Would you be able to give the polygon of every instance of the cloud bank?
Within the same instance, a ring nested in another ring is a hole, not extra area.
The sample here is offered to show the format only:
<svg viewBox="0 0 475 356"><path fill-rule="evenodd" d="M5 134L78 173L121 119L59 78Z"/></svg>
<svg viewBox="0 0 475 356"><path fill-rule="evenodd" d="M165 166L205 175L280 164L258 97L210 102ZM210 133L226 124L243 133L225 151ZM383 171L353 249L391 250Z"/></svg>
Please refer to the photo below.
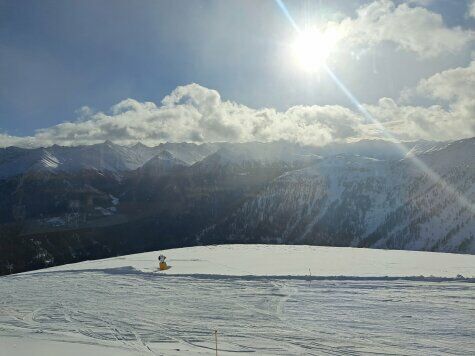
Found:
<svg viewBox="0 0 475 356"><path fill-rule="evenodd" d="M354 140L365 138L385 138L391 136L399 140L447 140L475 136L475 99L472 95L475 91L475 60L469 66L447 70L420 81L416 87L403 91L400 101L382 97L376 105L363 105L383 127L367 122L358 111L338 105L293 106L282 113L271 108L255 109L230 101L223 100L217 91L195 84L179 86L163 99L160 105L150 102L140 102L133 99L126 99L112 106L108 112L93 112L90 108L84 107L77 111L78 119L39 130L32 137L18 137L0 133L0 147L13 145L25 147L48 146L53 144L68 145L77 145L98 143L107 140L126 145L141 142L152 146L165 141L182 142L214 142L221 141L234 142L286 140L311 145L324 145L331 142ZM414 99L422 97L439 103L426 107L410 104Z"/></svg>
<svg viewBox="0 0 475 356"><path fill-rule="evenodd" d="M365 47L372 46L385 42L394 44L399 49L415 53L420 58L432 58L448 52L454 53L460 50L475 39L475 32L457 27L450 28L445 24L441 15L419 6L411 6L411 3L402 3L398 5L389 0L378 0L359 7L355 18L347 17L338 22L329 22L324 30L329 30L339 34L340 40L347 45L359 46L364 45ZM475 9L473 3L470 10L472 14Z"/></svg>

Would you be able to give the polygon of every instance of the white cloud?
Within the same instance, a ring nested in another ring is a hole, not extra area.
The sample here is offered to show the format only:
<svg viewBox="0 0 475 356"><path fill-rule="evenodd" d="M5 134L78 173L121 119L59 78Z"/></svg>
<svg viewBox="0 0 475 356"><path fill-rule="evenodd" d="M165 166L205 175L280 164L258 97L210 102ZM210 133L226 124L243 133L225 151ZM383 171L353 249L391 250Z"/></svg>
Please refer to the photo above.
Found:
<svg viewBox="0 0 475 356"><path fill-rule="evenodd" d="M36 139L36 138L28 136L26 137L10 136L12 135L4 134L0 133L0 147L4 147L13 146L29 148L30 147L36 147L41 144Z"/></svg>
<svg viewBox="0 0 475 356"><path fill-rule="evenodd" d="M470 4L469 2L468 9L468 15L474 18L475 18L475 0L472 0Z"/></svg>
<svg viewBox="0 0 475 356"><path fill-rule="evenodd" d="M475 59L466 67L462 67L446 70L436 74L426 79L420 81L415 89L415 93L427 97L434 99L440 99L446 101L453 101L457 103L461 101L466 101L475 100L474 94L475 92Z"/></svg>
<svg viewBox="0 0 475 356"><path fill-rule="evenodd" d="M126 99L111 107L109 112L94 112L87 107L78 111L78 120L38 130L33 137L16 137L0 133L0 146L48 146L53 144L68 145L90 144L111 140L119 144L132 144L138 141L151 145L166 141L179 142L212 142L223 141L234 142L288 140L305 144L322 145L332 142L368 138L386 138L390 136L402 140L447 140L475 136L475 59L467 67L450 69L420 81L416 87L403 91L401 104L389 98L382 98L376 105L363 105L385 129L383 133L378 125L368 123L357 111L337 105L293 106L283 113L271 108L255 109L234 102L222 100L218 92L195 84L178 87L163 99L160 106L150 102L141 102L131 99ZM424 107L411 103L416 96L435 101L436 105Z"/></svg>
<svg viewBox="0 0 475 356"><path fill-rule="evenodd" d="M472 94L475 93L475 59L468 66L445 70L426 79L421 80L415 88L409 89L402 92L401 98L403 102L410 102L413 98L420 97L446 104L447 108L447 114L443 118L452 129L448 132L453 132L454 129L462 130L466 130L467 134L473 135L475 131L475 96Z"/></svg>
<svg viewBox="0 0 475 356"><path fill-rule="evenodd" d="M358 8L356 18L346 18L341 21L327 24L327 28L332 28L341 34L341 41L346 44L367 46L371 46L384 42L394 43L400 49L416 53L421 58L435 57L446 52L454 53L460 50L470 42L474 40L474 32L464 30L459 27L450 28L445 25L441 15L419 6L411 6L407 3L396 4L389 0L378 0Z"/></svg>
<svg viewBox="0 0 475 356"><path fill-rule="evenodd" d="M130 144L139 141L152 145L166 141L211 142L222 141L237 142L254 141L269 141L283 139L318 145L359 135L361 120L360 116L346 108L338 106L295 106L284 112L278 112L273 109L261 109L257 110L233 102L221 100L219 93L195 84L178 87L162 100L162 107L150 102L142 103L132 99L127 99L111 107L109 113L79 110L80 120L62 123L51 127L38 130L33 137L24 138L5 135L0 135L0 145L39 146L46 146L54 144L69 145L90 144L110 140L120 144Z"/></svg>
<svg viewBox="0 0 475 356"><path fill-rule="evenodd" d="M381 122L387 132L392 136L401 140L416 140L420 139L431 140L439 140L439 141L471 137L475 135L475 122L471 118L466 116L461 112L454 110L448 110L439 105L434 105L427 107L408 105L399 105L391 99L387 98L379 99L378 105L366 105L367 110L379 121ZM375 137L382 136L375 125L369 125L365 128L368 136Z"/></svg>
<svg viewBox="0 0 475 356"><path fill-rule="evenodd" d="M406 2L407 4L423 6L427 6L431 4L434 0L406 0Z"/></svg>

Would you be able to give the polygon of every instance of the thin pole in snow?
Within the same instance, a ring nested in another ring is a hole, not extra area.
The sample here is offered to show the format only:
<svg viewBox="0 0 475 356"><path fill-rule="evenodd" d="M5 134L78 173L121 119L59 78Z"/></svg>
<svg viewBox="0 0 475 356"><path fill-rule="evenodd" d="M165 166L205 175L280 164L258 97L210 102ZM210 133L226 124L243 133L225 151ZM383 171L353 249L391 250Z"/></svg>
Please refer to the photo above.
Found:
<svg viewBox="0 0 475 356"><path fill-rule="evenodd" d="M312 278L311 280L312 275L311 277L311 271L309 267L309 287L311 283Z"/></svg>
<svg viewBox="0 0 475 356"><path fill-rule="evenodd" d="M215 344L216 356L218 356L218 341L217 334L217 330L214 330L215 338Z"/></svg>

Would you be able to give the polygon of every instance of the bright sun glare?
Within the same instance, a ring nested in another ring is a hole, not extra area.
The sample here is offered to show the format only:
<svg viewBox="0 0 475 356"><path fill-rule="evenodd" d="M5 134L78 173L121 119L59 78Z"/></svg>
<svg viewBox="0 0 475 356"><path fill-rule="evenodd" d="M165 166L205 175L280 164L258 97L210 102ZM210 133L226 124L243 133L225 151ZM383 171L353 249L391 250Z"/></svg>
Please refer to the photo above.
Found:
<svg viewBox="0 0 475 356"><path fill-rule="evenodd" d="M307 71L316 71L324 64L335 47L338 39L336 33L332 31L321 32L316 29L311 29L300 32L292 46L293 54L300 67Z"/></svg>

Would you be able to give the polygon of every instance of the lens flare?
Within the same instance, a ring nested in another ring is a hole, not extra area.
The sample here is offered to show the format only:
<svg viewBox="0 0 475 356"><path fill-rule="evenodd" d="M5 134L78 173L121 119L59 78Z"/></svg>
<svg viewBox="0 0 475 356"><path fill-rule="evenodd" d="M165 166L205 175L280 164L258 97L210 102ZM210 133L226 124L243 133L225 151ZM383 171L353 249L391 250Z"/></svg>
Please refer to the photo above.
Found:
<svg viewBox="0 0 475 356"><path fill-rule="evenodd" d="M315 29L311 29L299 32L297 37L292 47L293 54L298 65L306 71L315 71L320 69L326 62L329 56L336 46L338 39L337 34L333 31L328 31L322 32Z"/></svg>
<svg viewBox="0 0 475 356"><path fill-rule="evenodd" d="M376 124L384 136L394 142L398 142L389 131L386 130L383 124L370 114L366 109L327 65L326 60L332 50L335 46L338 40L338 33L328 31L324 33L308 33L308 31L301 31L300 28L294 20L282 0L275 0L282 11L296 31L299 37L296 42L295 48L300 62L305 69L314 70L322 67L362 115L370 122ZM422 172L426 174L434 184L439 184L447 194L452 195L458 201L459 205L467 209L475 215L475 204L447 182L437 173L429 167L426 163L415 156L409 156L410 161ZM397 146L405 155L409 152L408 148L400 141Z"/></svg>

